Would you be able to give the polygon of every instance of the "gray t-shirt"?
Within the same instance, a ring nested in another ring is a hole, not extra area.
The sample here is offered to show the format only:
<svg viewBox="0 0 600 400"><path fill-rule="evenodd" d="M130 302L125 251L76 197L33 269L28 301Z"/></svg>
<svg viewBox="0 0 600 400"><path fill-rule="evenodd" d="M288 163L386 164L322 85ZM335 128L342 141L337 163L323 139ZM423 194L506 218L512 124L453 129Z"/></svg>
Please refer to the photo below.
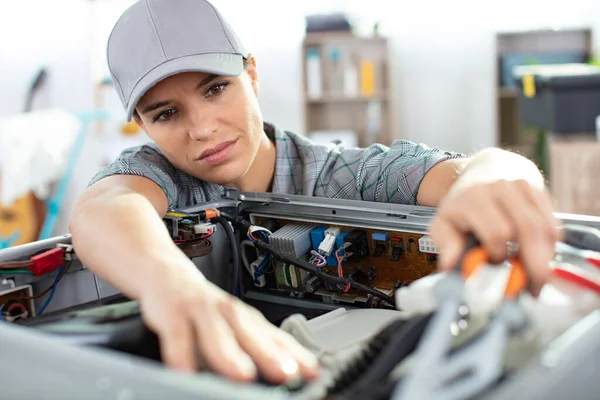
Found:
<svg viewBox="0 0 600 400"><path fill-rule="evenodd" d="M266 122L264 128L267 135L276 145L276 164L272 192L278 194L289 194L416 205L416 197L421 180L433 166L444 160L467 157L461 153L449 152L404 140L397 140L389 147L377 144L364 148L346 148L341 144L319 145L303 136L287 131L280 130ZM91 181L90 185L105 177L118 174L137 175L150 179L160 186L167 196L169 209L178 209L220 199L224 192L224 186L203 181L175 168L152 142L145 145L124 150L116 160L101 170Z"/></svg>

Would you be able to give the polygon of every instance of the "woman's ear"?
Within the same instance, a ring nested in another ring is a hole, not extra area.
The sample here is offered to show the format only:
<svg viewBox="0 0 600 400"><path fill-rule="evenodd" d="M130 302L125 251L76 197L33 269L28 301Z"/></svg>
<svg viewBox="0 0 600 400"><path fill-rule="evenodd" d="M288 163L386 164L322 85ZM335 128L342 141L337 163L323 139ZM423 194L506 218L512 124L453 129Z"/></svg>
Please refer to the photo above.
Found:
<svg viewBox="0 0 600 400"><path fill-rule="evenodd" d="M256 60L252 54L248 54L247 59L245 66L246 71L250 79L251 84L253 88L255 95L258 96L259 92L259 79L257 70L256 65Z"/></svg>

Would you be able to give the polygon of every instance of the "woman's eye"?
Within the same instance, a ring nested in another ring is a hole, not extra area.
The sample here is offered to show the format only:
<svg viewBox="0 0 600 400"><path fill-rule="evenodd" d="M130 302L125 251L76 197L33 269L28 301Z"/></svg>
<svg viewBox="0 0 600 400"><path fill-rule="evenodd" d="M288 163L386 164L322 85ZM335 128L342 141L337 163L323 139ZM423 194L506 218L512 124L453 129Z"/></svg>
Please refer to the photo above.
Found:
<svg viewBox="0 0 600 400"><path fill-rule="evenodd" d="M207 94L207 95L212 96L217 96L221 94L225 89L225 87L230 83L226 82L222 82L215 85L214 85L208 89Z"/></svg>
<svg viewBox="0 0 600 400"><path fill-rule="evenodd" d="M176 113L177 112L173 109L168 109L158 114L154 119L154 121L167 121L173 117Z"/></svg>

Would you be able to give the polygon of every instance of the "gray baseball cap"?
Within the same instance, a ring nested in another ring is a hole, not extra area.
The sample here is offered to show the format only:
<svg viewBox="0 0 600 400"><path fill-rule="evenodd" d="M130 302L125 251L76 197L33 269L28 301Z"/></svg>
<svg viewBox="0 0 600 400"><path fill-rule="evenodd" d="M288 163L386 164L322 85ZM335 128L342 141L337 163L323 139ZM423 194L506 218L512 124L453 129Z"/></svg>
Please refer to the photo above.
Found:
<svg viewBox="0 0 600 400"><path fill-rule="evenodd" d="M183 72L197 71L226 76L239 76L243 70L243 59L247 54L238 37L215 7L206 0L140 0L125 11L114 26L108 40L107 51L107 62L117 92L125 108L128 122L130 121L136 106L141 97L154 85L165 78Z"/></svg>

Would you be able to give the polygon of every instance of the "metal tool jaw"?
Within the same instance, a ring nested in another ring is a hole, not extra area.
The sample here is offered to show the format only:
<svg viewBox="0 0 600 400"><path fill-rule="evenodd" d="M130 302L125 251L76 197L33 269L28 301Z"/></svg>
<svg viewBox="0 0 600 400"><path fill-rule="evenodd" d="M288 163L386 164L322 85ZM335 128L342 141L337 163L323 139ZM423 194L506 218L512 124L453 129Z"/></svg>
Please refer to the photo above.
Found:
<svg viewBox="0 0 600 400"><path fill-rule="evenodd" d="M527 314L518 301L518 295L528 285L523 265L516 258L511 267L511 271L505 290L505 299L498 308L493 312L485 329L466 344L452 350L453 340L468 320L468 310L463 301L465 281L478 267L488 259L487 253L480 247L472 247L464 256L459 267L438 283L434 290L438 306L437 310L416 351L413 368L410 369L395 390L392 399L397 400L413 399L448 400L471 398L487 388L502 376L504 368L503 363L509 336L524 330L527 326Z"/></svg>

